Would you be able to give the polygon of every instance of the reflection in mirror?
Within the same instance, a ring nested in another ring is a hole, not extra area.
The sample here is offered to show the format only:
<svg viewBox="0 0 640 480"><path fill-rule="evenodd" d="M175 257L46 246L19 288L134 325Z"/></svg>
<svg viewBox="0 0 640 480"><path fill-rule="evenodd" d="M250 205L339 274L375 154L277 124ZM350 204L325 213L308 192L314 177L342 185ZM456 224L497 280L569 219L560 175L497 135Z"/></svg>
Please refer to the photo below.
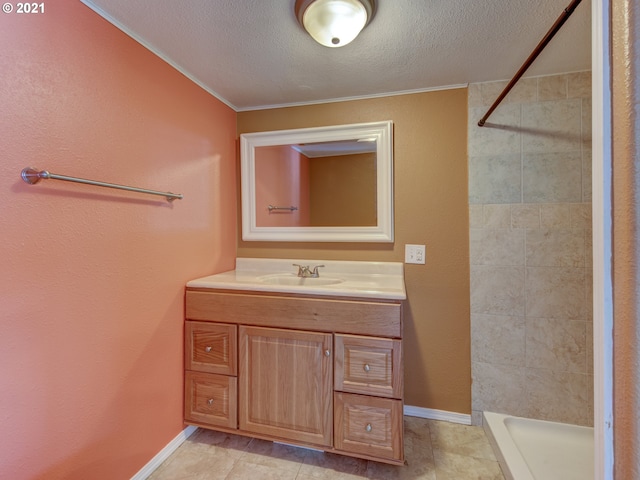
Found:
<svg viewBox="0 0 640 480"><path fill-rule="evenodd" d="M391 122L375 123L245 134L241 135L241 163L243 240L317 241L364 241L389 242L393 240L392 210L392 153Z"/></svg>
<svg viewBox="0 0 640 480"><path fill-rule="evenodd" d="M377 226L376 169L376 141L345 140L345 141L256 147L255 154L257 226L297 226L301 227L344 226Z"/></svg>

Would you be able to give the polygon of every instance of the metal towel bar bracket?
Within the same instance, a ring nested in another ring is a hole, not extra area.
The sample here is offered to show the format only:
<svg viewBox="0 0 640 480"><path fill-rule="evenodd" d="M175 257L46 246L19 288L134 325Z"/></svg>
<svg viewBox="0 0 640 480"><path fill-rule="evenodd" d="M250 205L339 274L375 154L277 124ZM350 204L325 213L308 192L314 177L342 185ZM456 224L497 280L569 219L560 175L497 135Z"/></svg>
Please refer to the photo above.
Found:
<svg viewBox="0 0 640 480"><path fill-rule="evenodd" d="M176 199L182 199L184 195L139 188L115 184L61 175L51 173L45 170L39 171L32 167L25 167L20 174L24 182L32 185L37 183L42 179L53 179L72 182L92 185L109 188L118 189L142 193L161 196L165 197L167 201L171 202Z"/></svg>

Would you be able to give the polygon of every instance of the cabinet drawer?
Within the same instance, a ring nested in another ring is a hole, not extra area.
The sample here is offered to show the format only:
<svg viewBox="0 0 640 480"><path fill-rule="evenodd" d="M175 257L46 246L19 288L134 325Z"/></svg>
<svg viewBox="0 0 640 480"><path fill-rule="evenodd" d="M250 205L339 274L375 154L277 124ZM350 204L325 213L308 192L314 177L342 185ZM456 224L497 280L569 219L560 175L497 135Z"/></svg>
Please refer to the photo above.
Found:
<svg viewBox="0 0 640 480"><path fill-rule="evenodd" d="M336 392L334 399L334 445L337 450L385 458L397 461L403 461L402 439L403 435L403 408L401 400L373 397Z"/></svg>
<svg viewBox="0 0 640 480"><path fill-rule="evenodd" d="M237 375L237 325L232 325L203 322L187 321L185 325L185 369L227 375Z"/></svg>
<svg viewBox="0 0 640 480"><path fill-rule="evenodd" d="M403 391L402 340L346 335L335 335L335 361L334 384L335 390L346 392L374 395L401 399Z"/></svg>
<svg viewBox="0 0 640 480"><path fill-rule="evenodd" d="M237 377L186 371L185 376L185 421L191 421L205 424L230 428L237 428Z"/></svg>
<svg viewBox="0 0 640 480"><path fill-rule="evenodd" d="M363 299L355 300L311 298L271 295L253 295L245 293L224 293L209 291L200 291L187 289L186 294L186 319L289 329L344 333L398 338L402 337L402 303L369 301Z"/></svg>

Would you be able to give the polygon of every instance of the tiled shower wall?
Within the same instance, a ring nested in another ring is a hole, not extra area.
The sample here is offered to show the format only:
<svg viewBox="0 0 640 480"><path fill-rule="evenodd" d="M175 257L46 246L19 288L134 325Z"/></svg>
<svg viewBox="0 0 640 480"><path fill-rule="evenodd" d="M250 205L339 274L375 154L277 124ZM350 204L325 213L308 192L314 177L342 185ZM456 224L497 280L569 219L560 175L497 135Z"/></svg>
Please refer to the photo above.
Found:
<svg viewBox="0 0 640 480"><path fill-rule="evenodd" d="M591 213L591 76L589 71L562 75L521 79L482 129L476 124L505 86L505 81L469 85L469 178L472 360L472 406L474 423L480 423L483 410L541 419L592 426L593 409Z"/></svg>

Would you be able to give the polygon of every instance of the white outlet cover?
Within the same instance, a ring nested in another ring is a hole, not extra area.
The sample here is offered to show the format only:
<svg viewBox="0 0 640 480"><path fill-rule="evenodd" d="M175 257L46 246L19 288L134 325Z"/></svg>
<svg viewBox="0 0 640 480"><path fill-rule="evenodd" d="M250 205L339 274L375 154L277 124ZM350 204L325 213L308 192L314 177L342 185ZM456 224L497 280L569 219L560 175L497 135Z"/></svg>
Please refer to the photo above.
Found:
<svg viewBox="0 0 640 480"><path fill-rule="evenodd" d="M425 264L425 245L405 244L405 263L416 264Z"/></svg>

